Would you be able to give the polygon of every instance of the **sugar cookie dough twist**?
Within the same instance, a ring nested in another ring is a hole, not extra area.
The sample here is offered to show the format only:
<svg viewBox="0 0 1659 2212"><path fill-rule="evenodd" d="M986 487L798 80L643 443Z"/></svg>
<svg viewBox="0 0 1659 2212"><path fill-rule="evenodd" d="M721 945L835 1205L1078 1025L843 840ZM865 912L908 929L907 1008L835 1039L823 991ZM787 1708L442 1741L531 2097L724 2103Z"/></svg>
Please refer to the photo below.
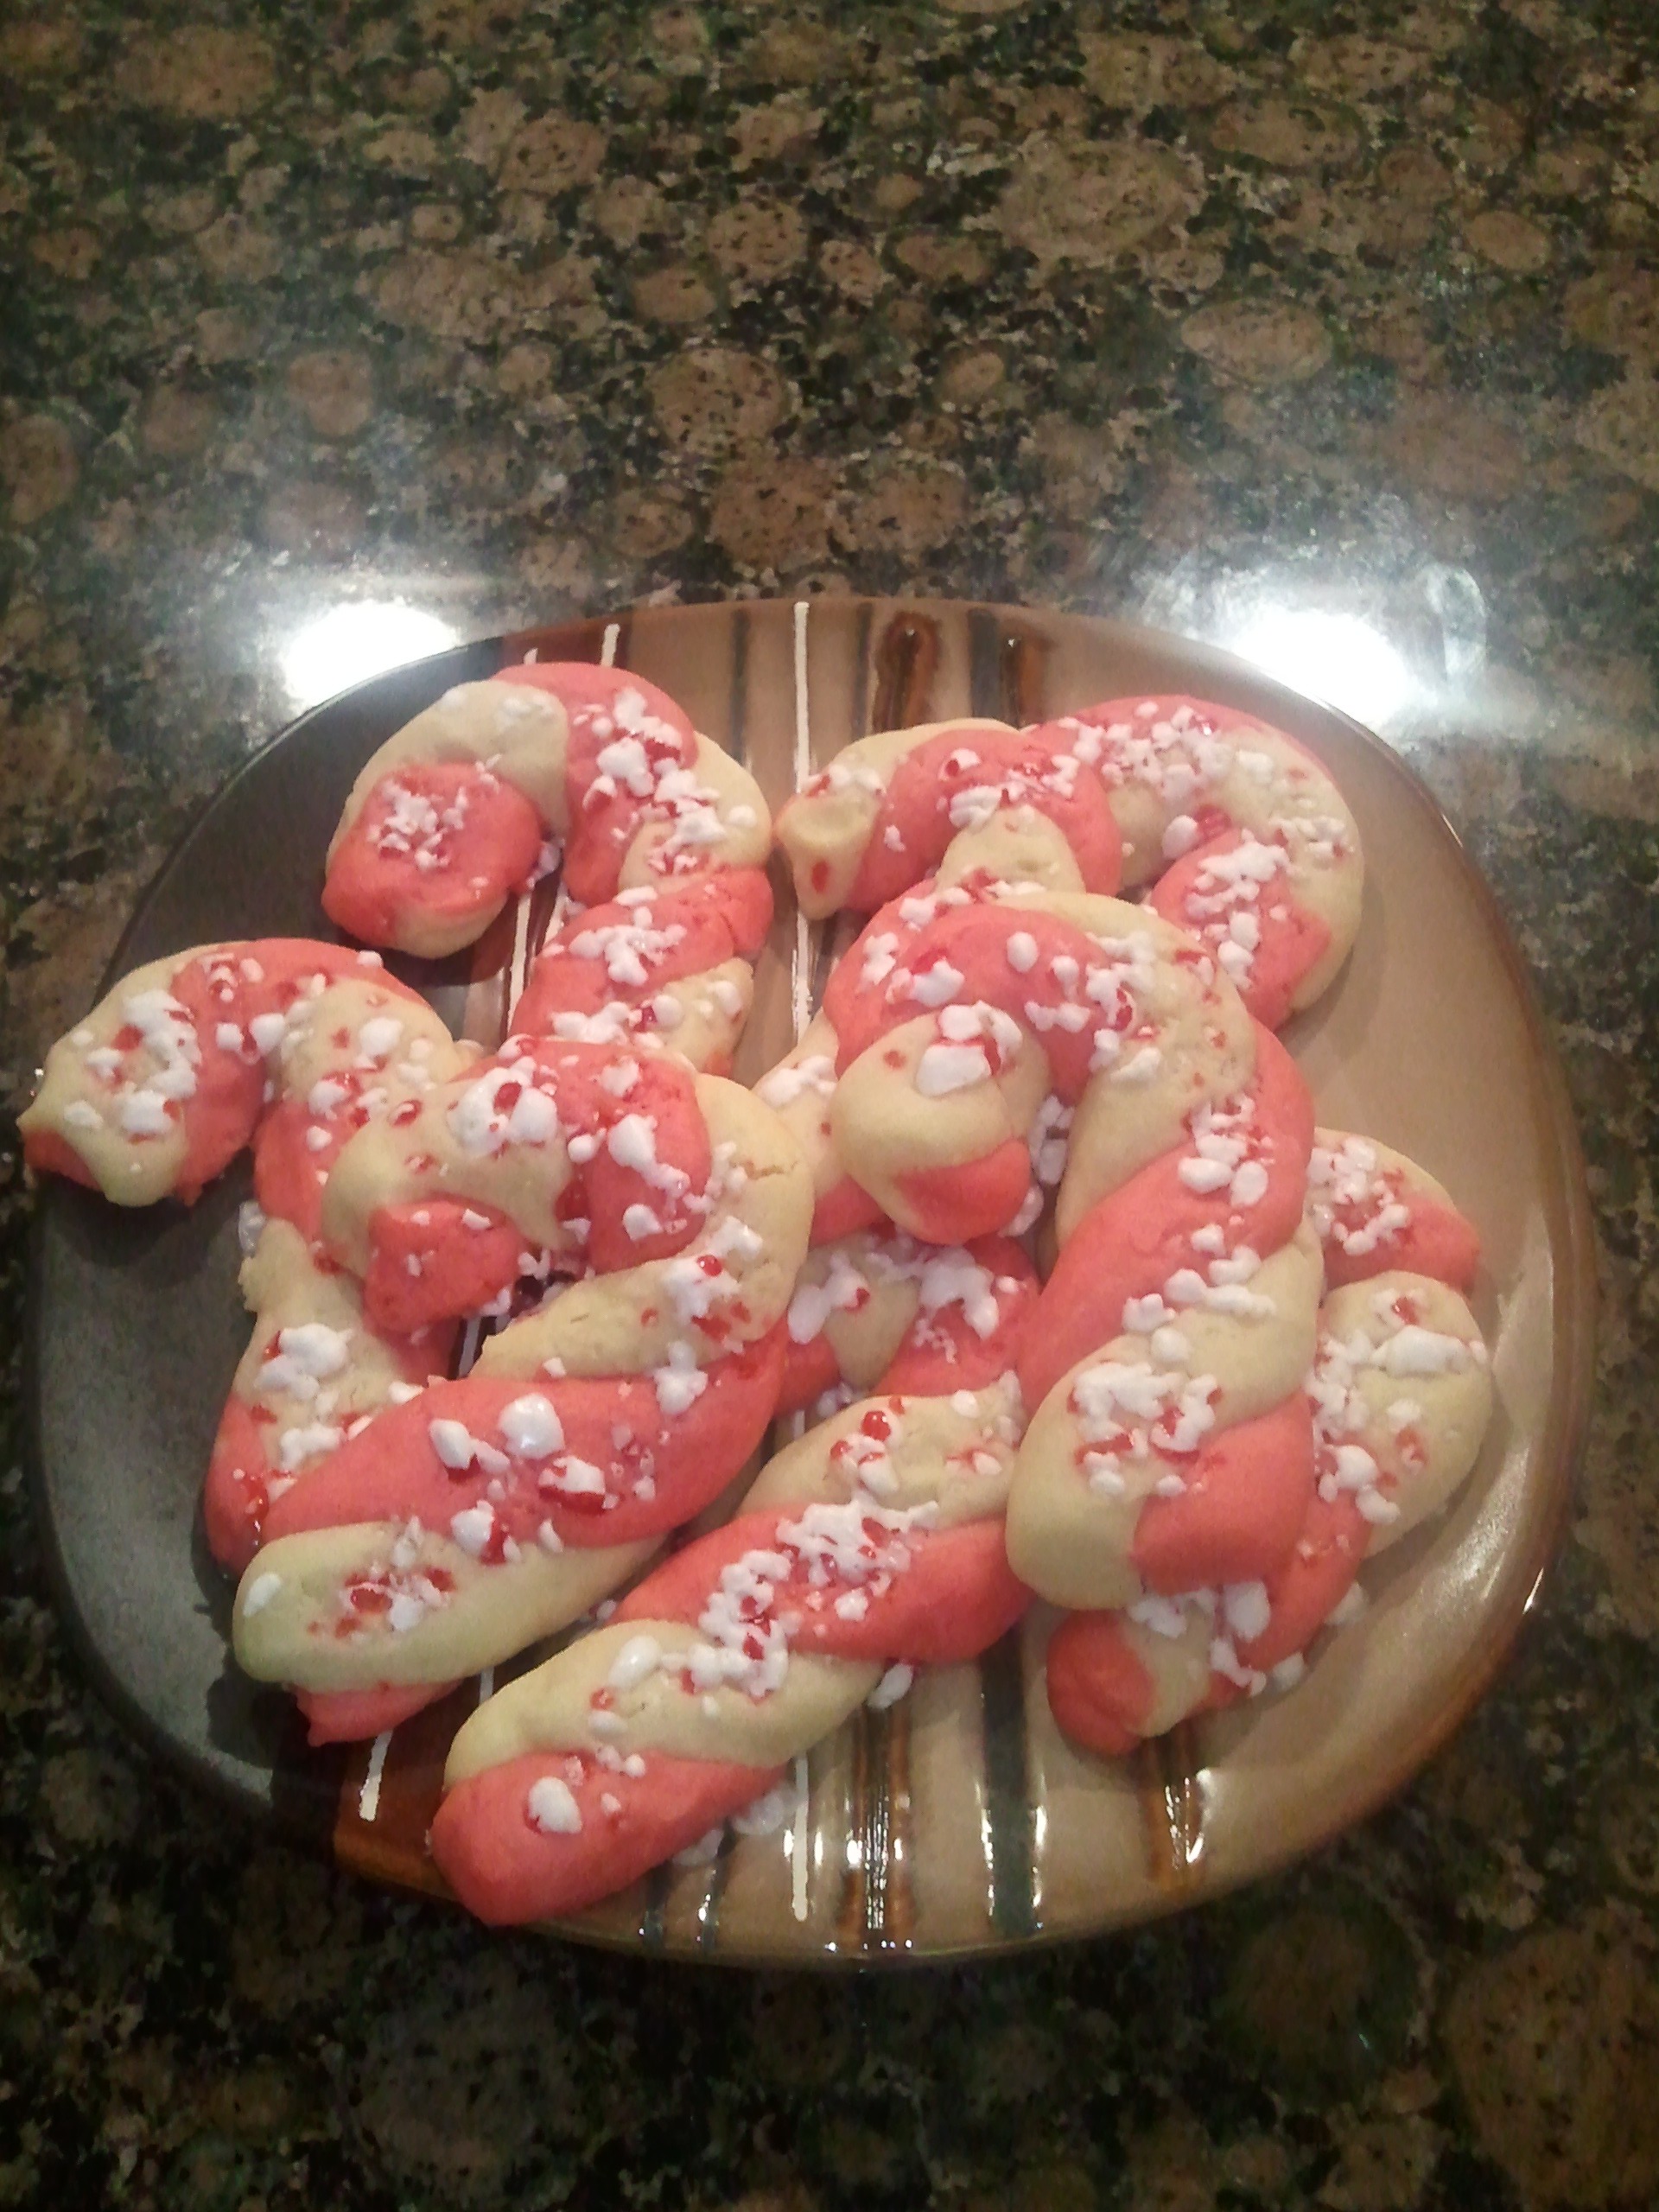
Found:
<svg viewBox="0 0 1659 2212"><path fill-rule="evenodd" d="M715 868L763 866L770 844L770 815L752 776L708 738L696 732L682 709L657 687L622 670L575 663L521 664L452 690L398 731L373 754L354 784L329 848L322 904L339 926L369 942L438 957L474 941L517 893L554 861L548 841L562 842L563 888L583 906L613 899L619 893L693 877Z"/></svg>
<svg viewBox="0 0 1659 2212"><path fill-rule="evenodd" d="M1319 1128L1316 1133L1308 1170L1308 1217L1321 1241L1326 1287L1332 1290L1372 1275L1380 1265L1429 1276L1465 1293L1472 1283L1479 1262L1479 1237L1442 1186L1421 1166L1375 1139Z"/></svg>
<svg viewBox="0 0 1659 2212"><path fill-rule="evenodd" d="M1320 995L1341 966L1357 928L1363 875L1357 828L1325 768L1286 734L1235 709L1185 697L1112 700L1023 731L978 719L877 734L851 745L783 807L777 825L803 910L810 916L879 907L936 870L1100 893L1151 885L1151 905L1172 921L1201 937L1241 988L1252 1014L1272 1027Z"/></svg>
<svg viewBox="0 0 1659 2212"><path fill-rule="evenodd" d="M885 1221L880 1203L845 1173L836 1148L830 1108L837 1085L838 1039L830 1018L822 1011L814 1015L792 1048L755 1085L756 1094L786 1123L808 1166L813 1183L814 1205L811 1240L815 1247Z"/></svg>
<svg viewBox="0 0 1659 2212"><path fill-rule="evenodd" d="M696 1075L677 1058L574 1041L517 1037L458 1077L360 1134L340 1152L324 1193L322 1233L334 1256L364 1278L365 1307L378 1325L404 1333L428 1320L497 1306L522 1276L588 1268L608 1276L687 1249L693 1256L665 1279L683 1303L728 1296L718 1262L750 1262L759 1253L744 1214L764 1193L743 1193L733 1179L747 1145L796 1178L804 1173L791 1144L764 1106L725 1078ZM660 1295L657 1275L635 1272L643 1298ZM684 1285L687 1266L705 1281ZM777 1264L792 1265L786 1241Z"/></svg>
<svg viewBox="0 0 1659 2212"><path fill-rule="evenodd" d="M244 1300L254 1314L253 1335L236 1371L219 1425L203 1488L203 1517L209 1548L220 1565L238 1577L257 1548L266 1512L383 1407L412 1397L446 1371L454 1332L442 1324L403 1338L376 1331L365 1319L357 1279L325 1260L289 1218L265 1219L238 1277Z"/></svg>
<svg viewBox="0 0 1659 2212"><path fill-rule="evenodd" d="M1052 1136L1066 1133L1055 1219L1062 1240L1100 1195L1172 1144L1194 1102L1223 1098L1249 1078L1255 1052L1252 1026L1236 989L1209 955L1157 915L1115 899L976 882L935 886L900 900L889 928L885 909L838 964L826 991L825 1010L836 1038L837 1074L827 1111L836 1160L887 1216L912 1234L937 1243L1028 1225L1041 1206L1040 1171Z"/></svg>
<svg viewBox="0 0 1659 2212"><path fill-rule="evenodd" d="M506 1253L534 1233L577 1235L589 1272L486 1339L473 1372L381 1412L264 1517L264 1546L244 1573L233 1620L237 1656L248 1672L295 1688L316 1737L376 1731L471 1673L564 1626L638 1568L665 1532L702 1510L738 1475L773 1414L784 1370L785 1312L806 1245L811 1198L806 1169L777 1118L740 1086L618 1048L543 1041L483 1066L484 1093L434 1091L431 1122L413 1119L375 1145L371 1173L344 1154L327 1190L328 1220L353 1259L369 1251L364 1307L384 1315L376 1269L417 1237L423 1268L414 1278L387 1264L386 1283L455 1281L505 1224ZM575 1191L587 1212L577 1226L565 1203ZM648 1204L652 1225L630 1218Z"/></svg>
<svg viewBox="0 0 1659 2212"><path fill-rule="evenodd" d="M543 1038L480 1061L369 955L299 941L263 941L191 952L127 979L54 1054L25 1133L36 1164L99 1178L122 1199L194 1193L253 1135L265 1225L243 1282L257 1322L221 1421L203 1497L211 1548L243 1577L236 1636L251 1672L296 1686L319 1739L387 1726L468 1672L564 1625L639 1566L666 1529L698 1510L737 1475L772 1418L783 1367L783 1319L810 1224L810 1179L785 1129L749 1092L665 1056ZM473 1376L438 1382L454 1318L572 1267L586 1275L492 1338ZM476 1438L483 1495L457 1498L474 1459L451 1464L459 1440ZM526 1530L508 1478L542 1507ZM450 1504L429 1534L435 1487ZM527 1445L490 1440L504 1421Z"/></svg>
<svg viewBox="0 0 1659 2212"><path fill-rule="evenodd" d="M513 1032L673 1052L701 1071L727 1075L753 1001L753 962L771 924L771 888L760 870L731 868L694 878L685 884L626 892L616 900L583 910L569 918L543 946L511 1017Z"/></svg>
<svg viewBox="0 0 1659 2212"><path fill-rule="evenodd" d="M858 1401L771 1460L734 1521L666 1560L624 1599L613 1619L499 1692L455 1736L431 1840L435 1859L464 1904L482 1918L505 1923L575 1910L626 1884L772 1789L787 1767L872 1696L902 1695L914 1666L976 1656L1014 1623L1028 1599L1007 1565L1001 1522L1018 1430L1017 1391L1006 1377L977 1392Z"/></svg>
<svg viewBox="0 0 1659 2212"><path fill-rule="evenodd" d="M1363 1602L1355 1579L1362 1563L1446 1507L1474 1465L1493 1403L1490 1363L1480 1330L1459 1289L1427 1274L1388 1267L1382 1240L1364 1242L1379 1206L1389 1209L1386 1234L1399 1244L1436 1249L1465 1283L1478 1262L1478 1239L1433 1181L1404 1158L1364 1140L1320 1131L1320 1150L1348 1160L1355 1179L1386 1162L1387 1195L1351 1190L1345 1204L1363 1217L1332 1238L1328 1179L1313 1184L1309 1214L1327 1224L1326 1252L1340 1251L1350 1277L1325 1298L1305 1388L1313 1431L1315 1483L1294 1542L1264 1574L1141 1598L1122 1610L1076 1611L1059 1624L1047 1645L1047 1688L1052 1707L1068 1736L1103 1752L1119 1753L1191 1713L1296 1683L1305 1671L1306 1649L1323 1626ZM1397 1216L1422 1208L1422 1229Z"/></svg>
<svg viewBox="0 0 1659 2212"><path fill-rule="evenodd" d="M1061 1252L1026 1339L1020 1376L1031 1415L1008 1510L1008 1548L1016 1572L1051 1602L1073 1608L1116 1608L1210 1584L1251 1580L1267 1573L1294 1543L1313 1488L1313 1440L1303 1382L1313 1360L1322 1276L1319 1240L1301 1219L1313 1115L1306 1084L1276 1039L1257 1027L1255 1071L1247 1087L1190 1111L1175 1145L1126 1179L1083 1219Z"/></svg>
<svg viewBox="0 0 1659 2212"><path fill-rule="evenodd" d="M1007 1237L982 1238L968 1246L925 1246L897 1231L861 1231L808 1252L786 1316L788 1346L779 1411L791 1412L836 1394L849 1399L874 1392L931 1395L984 1388L1004 1372L1039 1295L1037 1273L1024 1249Z"/></svg>
<svg viewBox="0 0 1659 2212"><path fill-rule="evenodd" d="M260 1205L311 1233L329 1162L354 1129L387 1115L466 1062L472 1048L456 1046L429 1006L382 969L379 955L303 939L258 939L196 948L149 963L117 983L83 1020L50 1048L39 1091L19 1120L29 1165L95 1187L117 1204L144 1206L172 1195L189 1203L252 1141Z"/></svg>
<svg viewBox="0 0 1659 2212"><path fill-rule="evenodd" d="M232 1620L235 1653L245 1671L294 1690L316 1741L379 1732L474 1673L568 1625L639 1569L669 1530L695 1516L732 1481L762 1440L776 1404L783 1358L782 1330L769 1332L702 1367L683 1357L648 1370L593 1376L471 1372L383 1410L337 1447L311 1477L267 1507L261 1548L243 1573Z"/></svg>

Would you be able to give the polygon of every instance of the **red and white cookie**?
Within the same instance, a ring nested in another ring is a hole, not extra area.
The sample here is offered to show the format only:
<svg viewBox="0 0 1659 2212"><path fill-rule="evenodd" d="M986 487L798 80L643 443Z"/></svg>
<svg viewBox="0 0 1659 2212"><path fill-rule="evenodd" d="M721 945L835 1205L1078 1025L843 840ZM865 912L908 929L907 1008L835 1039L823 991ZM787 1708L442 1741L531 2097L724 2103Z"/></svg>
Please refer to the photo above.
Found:
<svg viewBox="0 0 1659 2212"><path fill-rule="evenodd" d="M698 1077L678 1061L607 1046L513 1037L499 1050L357 1134L337 1157L323 1197L322 1234L331 1255L363 1279L366 1309L377 1325L404 1334L426 1322L492 1307L522 1277L593 1267L604 1273L681 1248L703 1222L714 1143L698 1087L721 1079ZM728 1103L724 1087L709 1091L717 1112Z"/></svg>
<svg viewBox="0 0 1659 2212"><path fill-rule="evenodd" d="M618 899L574 915L543 945L509 1024L514 1033L674 1052L700 1071L728 1074L753 996L753 961L770 926L773 905L769 883L758 868L730 868L693 878L687 883L623 892Z"/></svg>
<svg viewBox="0 0 1659 2212"><path fill-rule="evenodd" d="M1478 1268L1478 1236L1433 1179L1401 1154L1342 1132L1319 1131L1303 1239L1321 1236L1327 1265L1334 1250L1346 1278L1325 1294L1303 1390L1312 1426L1313 1484L1294 1541L1276 1563L1255 1576L1217 1574L1203 1586L1148 1592L1116 1610L1079 1610L1058 1627L1048 1646L1047 1680L1052 1708L1069 1737L1104 1752L1120 1752L1191 1713L1294 1684L1305 1671L1306 1650L1324 1625L1363 1606L1355 1580L1363 1561L1445 1508L1473 1468L1493 1408L1490 1361L1480 1330L1461 1293ZM1444 1276L1389 1266L1391 1249L1438 1262ZM1040 1309L1027 1346L1044 1344Z"/></svg>
<svg viewBox="0 0 1659 2212"><path fill-rule="evenodd" d="M1445 1507L1469 1475L1491 1417L1492 1395L1489 1361L1479 1330L1459 1293L1427 1277L1392 1273L1335 1292L1321 1312L1319 1354L1308 1389L1315 1428L1316 1486L1295 1541L1277 1566L1255 1580L1141 1599L1123 1611L1075 1612L1059 1624L1047 1646L1047 1690L1057 1720L1073 1740L1109 1755L1123 1752L1191 1713L1297 1684L1306 1670L1306 1652L1322 1628L1363 1609L1356 1578L1363 1561Z"/></svg>
<svg viewBox="0 0 1659 2212"><path fill-rule="evenodd" d="M1472 1284L1479 1261L1478 1236L1442 1185L1417 1164L1375 1139L1333 1130L1316 1130L1308 1170L1308 1214L1324 1248L1325 1282L1332 1288L1363 1279L1384 1266L1427 1275L1465 1292Z"/></svg>
<svg viewBox="0 0 1659 2212"><path fill-rule="evenodd" d="M99 1188L118 1205L143 1205L173 1195L190 1203L251 1141L257 1141L257 1179L262 1206L311 1232L328 1162L353 1129L386 1114L465 1062L472 1048L457 1046L426 1001L383 971L378 955L304 939L260 939L194 949L149 964L122 980L49 1053L39 1091L19 1121L29 1165Z"/></svg>
<svg viewBox="0 0 1659 2212"><path fill-rule="evenodd" d="M375 1732L467 1673L496 1662L572 1620L636 1569L663 1535L705 1505L738 1475L773 1414L784 1372L785 1313L807 1243L810 1180L786 1130L752 1094L721 1079L607 1047L551 1045L524 1092L464 1110L454 1179L482 1162L500 1178L475 1193L480 1207L542 1205L563 1234L575 1235L559 1195L579 1186L594 1216L580 1228L588 1272L486 1339L471 1374L379 1414L265 1515L264 1548L245 1572L234 1618L236 1651L247 1671L296 1689L317 1734ZM402 1239L419 1237L434 1303L492 1233L484 1211L470 1229L465 1204L417 1198L386 1217L374 1205L353 1216L372 1255L364 1305L372 1314L378 1279L397 1287ZM647 1203L673 1212L673 1226L632 1235L629 1209ZM584 1132L571 1126L578 1103L598 1116ZM606 1085L621 1070L638 1070L638 1080ZM523 1111L532 1081L543 1105ZM436 1100L445 1129L454 1102ZM681 1116L668 1131L664 1100ZM629 1195L644 1177L650 1199Z"/></svg>
<svg viewBox="0 0 1659 2212"><path fill-rule="evenodd" d="M378 1732L468 1675L568 1625L640 1567L664 1535L706 1507L736 1476L764 1436L777 1401L784 1351L777 1325L763 1337L702 1367L687 1363L620 1375L515 1376L474 1370L381 1413L335 1449L317 1471L266 1510L263 1546L243 1573L232 1623L237 1658L246 1672L294 1689L316 1741Z"/></svg>
<svg viewBox="0 0 1659 2212"><path fill-rule="evenodd" d="M333 920L360 939L436 957L471 943L547 862L549 841L562 842L564 890L583 906L718 868L761 867L770 847L770 816L752 776L704 735L664 691L627 671L573 662L515 665L485 682L458 685L391 736L373 755L354 784L329 849L322 904Z"/></svg>
<svg viewBox="0 0 1659 2212"><path fill-rule="evenodd" d="M1353 817L1323 766L1287 735L1236 709L1185 697L1112 700L1024 730L975 720L877 734L847 748L781 810L776 834L790 859L802 910L811 916L878 907L936 871L1105 893L1150 885L1156 910L1205 941L1242 991L1253 1014L1274 1027L1317 998L1335 977L1358 928L1363 864Z"/></svg>
<svg viewBox="0 0 1659 2212"><path fill-rule="evenodd" d="M836 1149L830 1108L837 1085L838 1040L830 1019L822 1011L815 1015L790 1052L754 1085L756 1093L787 1125L811 1174L814 1192L813 1245L830 1242L885 1221L880 1205L845 1172Z"/></svg>
<svg viewBox="0 0 1659 2212"><path fill-rule="evenodd" d="M517 1038L456 1080L433 1088L405 1112L365 1128L340 1154L324 1196L324 1234L332 1254L364 1279L365 1309L378 1325L404 1333L429 1320L487 1307L507 1298L521 1276L582 1271L588 1277L558 1294L559 1334L569 1335L580 1313L591 1332L628 1332L628 1352L612 1363L619 1370L639 1367L647 1338L696 1338L710 1357L765 1332L782 1315L804 1246L810 1196L805 1169L785 1129L753 1094L721 1077L696 1075L675 1058L582 1043ZM515 1333L493 1338L487 1356L499 1359Z"/></svg>
<svg viewBox="0 0 1659 2212"><path fill-rule="evenodd" d="M1039 1292L1038 1276L1027 1254L1009 1238L983 1238L965 1248L925 1245L892 1230L860 1232L808 1252L787 1314L788 1349L779 1410L793 1412L836 1392L855 1398L873 1391L939 1396L982 1388L1014 1368Z"/></svg>
<svg viewBox="0 0 1659 2212"><path fill-rule="evenodd" d="M952 1398L887 1398L848 1407L769 1462L735 1520L667 1560L625 1599L613 1619L497 1694L455 1736L431 1840L434 1859L466 1906L485 1920L506 1923L575 1910L625 1885L772 1789L786 1767L870 1698L901 1695L916 1665L966 1660L988 1647L1020 1616L1029 1596L1007 1567L1001 1519L1019 1426L1007 1382Z"/></svg>
<svg viewBox="0 0 1659 2212"><path fill-rule="evenodd" d="M1179 1305L1158 1292L1128 1302L1119 1332L1061 1376L1034 1406L1007 1516L1010 1558L1021 1577L1053 1603L1073 1608L1127 1607L1143 1597L1262 1577L1292 1548L1315 1481L1313 1426L1302 1383L1313 1358L1321 1276L1317 1242L1302 1230L1263 1258L1241 1242L1229 1257L1184 1269L1174 1278ZM1045 1313L1040 1304L1027 1342L1039 1348Z"/></svg>
<svg viewBox="0 0 1659 2212"><path fill-rule="evenodd" d="M838 1072L829 1114L837 1160L890 1217L915 1235L942 1243L1027 1224L1033 1216L1033 1168L1057 1133L1069 1134L1055 1218L1062 1241L1096 1199L1173 1145L1194 1104L1225 1098L1249 1078L1255 1052L1254 1028L1232 983L1193 940L1143 908L1081 893L1022 893L949 885L902 901L916 926L896 950L882 931L867 931L837 969L825 998L837 1038Z"/></svg>

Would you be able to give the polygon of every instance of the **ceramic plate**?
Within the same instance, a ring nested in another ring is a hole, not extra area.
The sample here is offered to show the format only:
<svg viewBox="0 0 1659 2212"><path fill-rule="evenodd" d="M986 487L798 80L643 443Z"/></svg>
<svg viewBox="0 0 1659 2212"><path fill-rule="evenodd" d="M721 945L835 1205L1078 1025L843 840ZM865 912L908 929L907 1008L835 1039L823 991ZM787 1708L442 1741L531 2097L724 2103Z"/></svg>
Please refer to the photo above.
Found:
<svg viewBox="0 0 1659 2212"><path fill-rule="evenodd" d="M1358 946L1336 989L1286 1033L1314 1090L1320 1121L1399 1146L1444 1182L1479 1227L1486 1256L1473 1305L1492 1345L1498 1408L1478 1468L1450 1512L1365 1569L1366 1615L1325 1640L1297 1690L1201 1719L1121 1764L1077 1754L1057 1735L1044 1699L1042 1612L977 1664L929 1673L898 1707L858 1716L810 1758L795 1820L771 1836L727 1837L711 1861L672 1867L563 1928L587 1941L725 1961L855 1963L982 1954L1117 1926L1216 1893L1301 1854L1373 1809L1424 1761L1491 1681L1553 1552L1592 1371L1592 1255L1581 1166L1563 1083L1517 953L1489 893L1425 789L1393 753L1355 724L1217 652L1122 625L991 607L835 599L812 602L804 632L787 602L639 611L617 626L616 659L664 685L781 801L804 758L816 768L864 731L972 711L1028 722L1127 692L1188 691L1259 711L1325 760L1361 823L1369 870ZM470 1684L373 1747L309 1753L287 1700L242 1680L226 1657L230 1590L207 1557L196 1510L201 1472L247 1325L236 1294L235 1210L249 1185L245 1163L197 1205L127 1214L57 1182L43 1194L35 1248L30 1373L38 1492L64 1605L102 1690L139 1734L192 1777L374 1878L439 1891L423 1847L448 1741L480 1691ZM184 840L138 910L110 973L211 938L333 933L317 905L323 850L354 773L388 734L449 686L524 657L598 658L604 629L597 621L487 642L376 678L302 718L238 772ZM796 961L821 983L830 925L798 943L792 908L782 899L737 1073L751 1081L788 1046ZM403 972L471 1035L499 1035L512 932L505 926L462 961Z"/></svg>

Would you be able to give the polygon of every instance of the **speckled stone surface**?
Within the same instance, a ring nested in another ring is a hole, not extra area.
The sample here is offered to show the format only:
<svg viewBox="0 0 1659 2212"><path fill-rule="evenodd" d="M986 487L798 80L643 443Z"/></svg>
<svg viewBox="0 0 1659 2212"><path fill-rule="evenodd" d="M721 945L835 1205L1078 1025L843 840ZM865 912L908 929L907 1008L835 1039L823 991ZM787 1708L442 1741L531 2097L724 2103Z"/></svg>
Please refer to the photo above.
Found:
<svg viewBox="0 0 1659 2212"><path fill-rule="evenodd" d="M211 2207L972 2207L1637 2208L1659 2195L1659 1464L1649 1406L1659 1341L1658 930L1659 24L1647 0L1256 0L1118 5L597 6L589 0L20 0L0 17L0 232L9 262L0 409L8 594L0 627L0 1091L15 1109L47 1041L84 1004L133 895L205 796L321 681L303 633L340 600L400 602L469 634L645 597L847 587L984 594L1133 614L1253 649L1376 722L1424 770L1492 880L1538 976L1581 1113L1599 1217L1605 1305L1598 1408L1565 1554L1503 1687L1395 1808L1295 1875L1164 1927L997 1969L835 1984L652 1968L486 1934L236 1833L131 1751L86 1690L47 1604L23 1491L15 1371L29 1198L4 1155L0 1699L0 2204Z"/></svg>

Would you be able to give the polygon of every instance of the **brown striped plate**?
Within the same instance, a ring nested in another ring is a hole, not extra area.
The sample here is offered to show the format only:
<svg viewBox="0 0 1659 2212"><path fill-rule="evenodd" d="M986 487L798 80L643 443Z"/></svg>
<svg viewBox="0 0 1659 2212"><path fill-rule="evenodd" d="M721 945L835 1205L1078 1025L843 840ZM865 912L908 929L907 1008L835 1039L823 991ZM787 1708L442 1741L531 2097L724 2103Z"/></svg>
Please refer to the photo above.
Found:
<svg viewBox="0 0 1659 2212"><path fill-rule="evenodd" d="M963 1956L1103 1930L1217 1893L1310 1850L1373 1809L1425 1760L1490 1683L1548 1566L1560 1528L1591 1377L1593 1277L1588 1205L1565 1088L1517 952L1487 889L1424 788L1393 753L1349 720L1206 648L1113 623L986 606L837 599L652 610L485 643L377 678L301 720L235 778L181 845L135 916L110 973L211 937L329 932L316 902L322 852L351 779L383 737L449 685L522 657L615 658L664 685L753 771L772 804L865 730L972 712L1031 721L1117 694L1181 690L1258 710L1326 760L1360 821L1370 869L1359 945L1334 992L1287 1033L1326 1123L1376 1135L1427 1165L1478 1224L1486 1257L1474 1305L1493 1346L1498 1409L1478 1467L1451 1511L1365 1570L1366 1614L1324 1642L1300 1688L1192 1724L1122 1764L1078 1755L1057 1735L1044 1699L1042 1612L976 1665L931 1671L893 1709L863 1713L798 1766L795 1810L770 1834L723 1834L709 1859L670 1868L562 1929L613 1947L731 1961L851 1964ZM423 1844L448 1740L488 1682L472 1684L371 1747L321 1756L306 1751L286 1700L242 1681L224 1654L229 1594L204 1554L194 1507L213 1429L246 1330L235 1295L234 1211L246 1185L232 1174L196 1206L125 1217L84 1192L54 1185L41 1205L29 1367L37 1490L64 1606L105 1694L158 1751L266 1822L310 1837L375 1879L439 1891ZM785 1050L847 928L799 928L783 884L738 1074L751 1081ZM415 977L453 1021L488 1041L499 1034L512 968L548 924L545 896L461 963Z"/></svg>

